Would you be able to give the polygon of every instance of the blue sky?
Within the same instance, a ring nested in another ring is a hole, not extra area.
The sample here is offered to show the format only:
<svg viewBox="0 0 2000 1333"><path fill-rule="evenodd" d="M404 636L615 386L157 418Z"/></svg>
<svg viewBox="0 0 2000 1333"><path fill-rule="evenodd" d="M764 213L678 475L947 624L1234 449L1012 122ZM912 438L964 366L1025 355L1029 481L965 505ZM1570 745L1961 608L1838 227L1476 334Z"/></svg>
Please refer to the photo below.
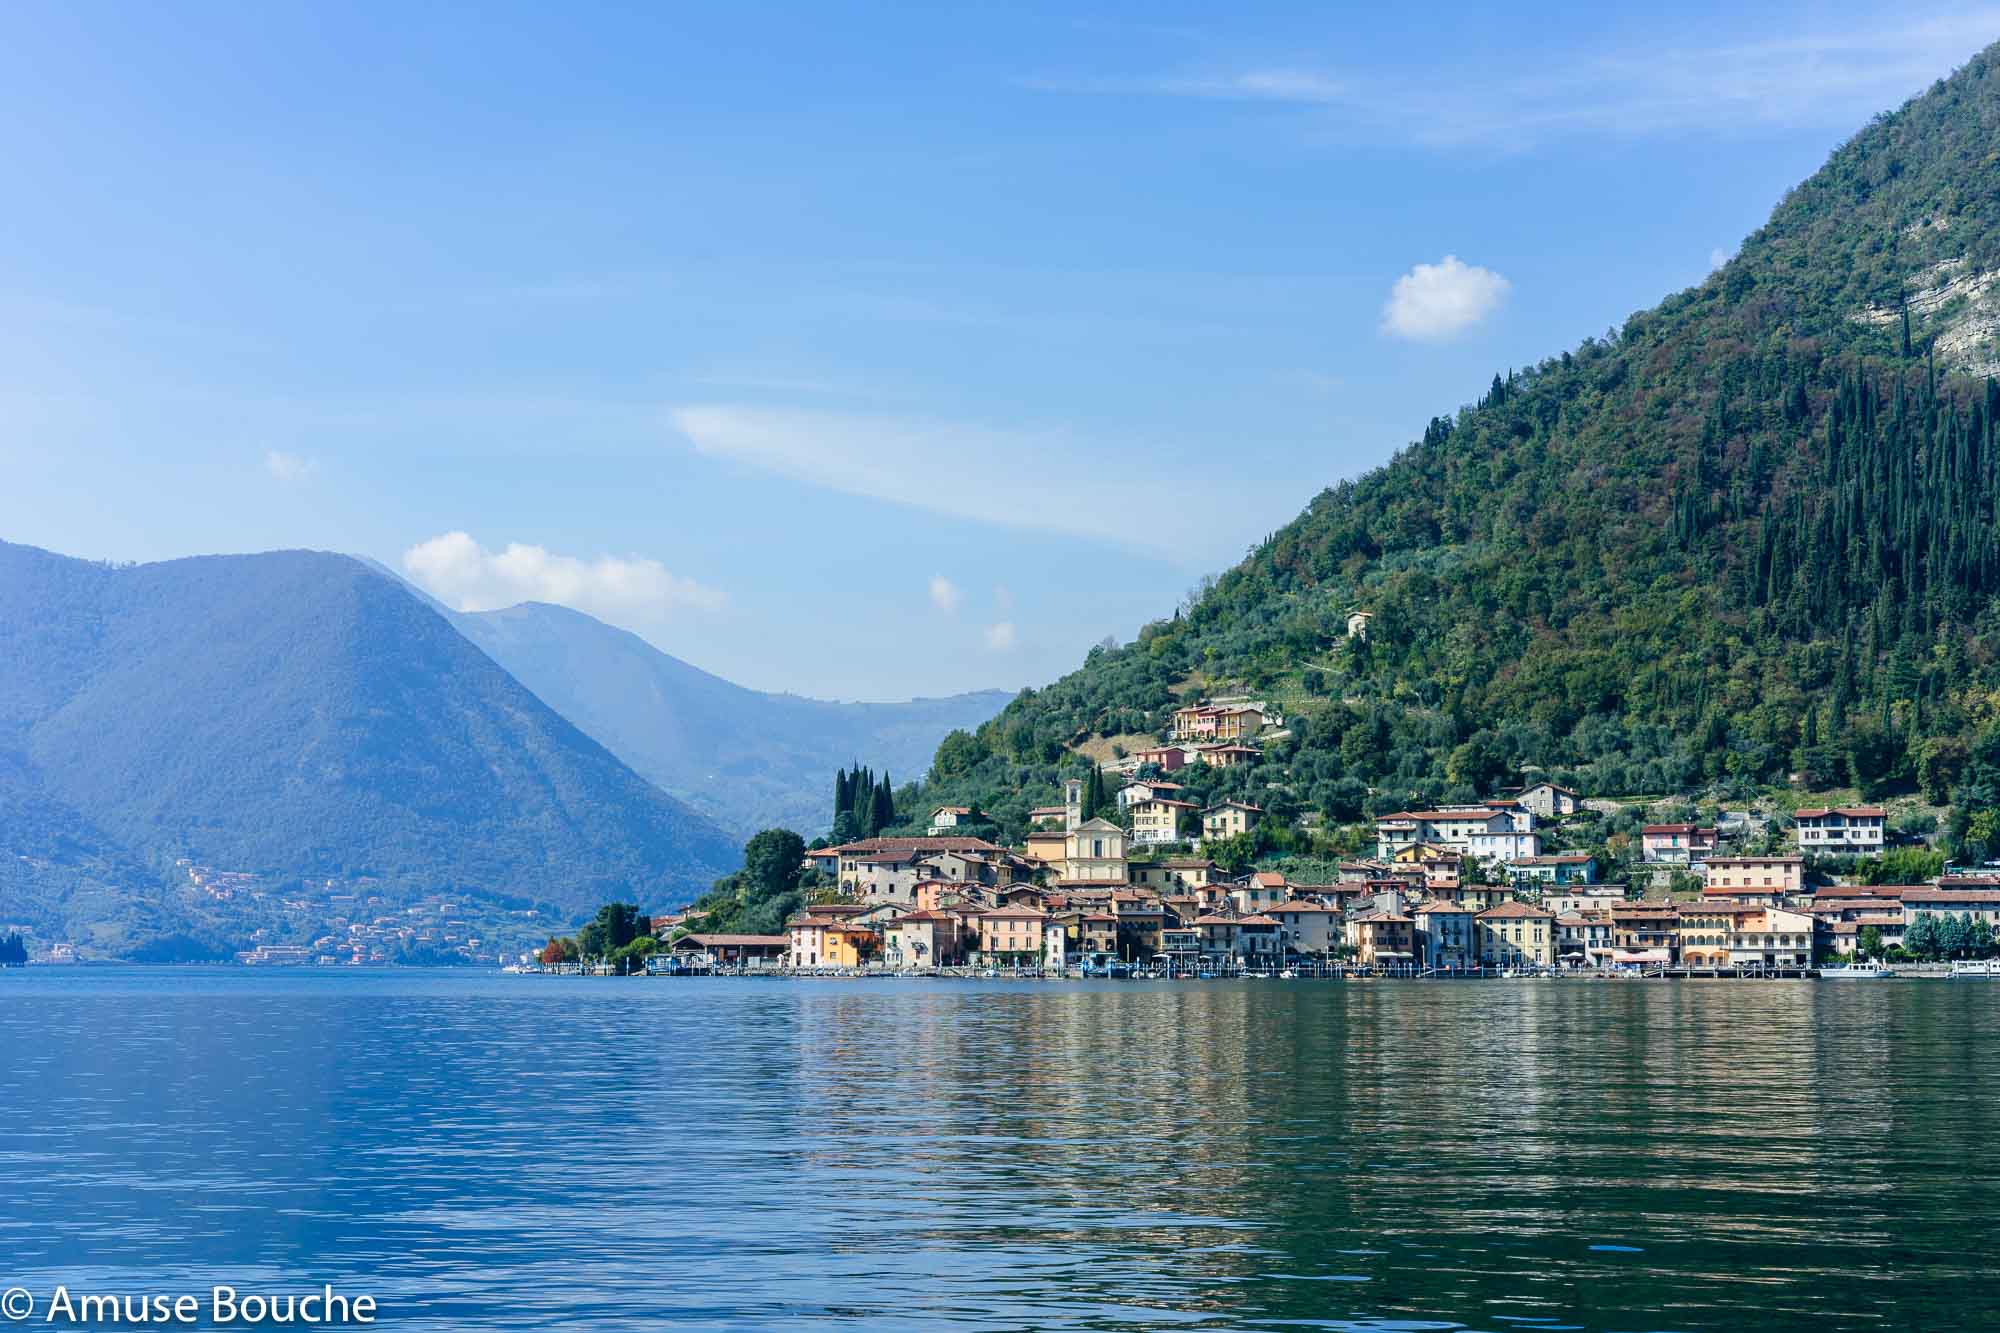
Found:
<svg viewBox="0 0 2000 1333"><path fill-rule="evenodd" d="M301 545L371 555L469 608L539 597L573 604L746 685L860 699L1046 682L1106 635L1127 637L1333 482L1372 467L1505 369L1556 352L1701 278L1847 135L2000 36L2000 9L1765 5L1679 8L1235 5L12 5L0 20L0 538L120 561Z"/></svg>

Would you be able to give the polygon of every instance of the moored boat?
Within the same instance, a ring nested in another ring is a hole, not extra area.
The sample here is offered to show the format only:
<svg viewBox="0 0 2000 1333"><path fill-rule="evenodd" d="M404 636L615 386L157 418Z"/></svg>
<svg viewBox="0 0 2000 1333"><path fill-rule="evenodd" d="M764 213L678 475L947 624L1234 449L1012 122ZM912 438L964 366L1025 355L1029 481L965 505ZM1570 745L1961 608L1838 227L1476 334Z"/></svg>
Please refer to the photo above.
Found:
<svg viewBox="0 0 2000 1333"><path fill-rule="evenodd" d="M1881 962L1872 960L1846 964L1838 967L1822 968L1820 974L1821 979L1836 980L1887 979L1897 975L1893 968Z"/></svg>
<svg viewBox="0 0 2000 1333"><path fill-rule="evenodd" d="M2000 980L2000 960L1959 960L1952 963L1950 977L1955 980Z"/></svg>

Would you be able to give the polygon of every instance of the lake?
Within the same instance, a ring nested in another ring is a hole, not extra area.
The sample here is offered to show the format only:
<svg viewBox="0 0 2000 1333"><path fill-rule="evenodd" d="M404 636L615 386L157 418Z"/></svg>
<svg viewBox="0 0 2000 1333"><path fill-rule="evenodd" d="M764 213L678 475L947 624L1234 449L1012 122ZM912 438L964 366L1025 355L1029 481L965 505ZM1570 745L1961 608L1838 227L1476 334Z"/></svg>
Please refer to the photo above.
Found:
<svg viewBox="0 0 2000 1333"><path fill-rule="evenodd" d="M1999 983L1381 982L1066 983L580 979L469 973L132 969L0 971L0 1286L106 1292L308 1291L375 1296L384 1329L848 1327L852 1328L1839 1329L2000 1327Z"/></svg>

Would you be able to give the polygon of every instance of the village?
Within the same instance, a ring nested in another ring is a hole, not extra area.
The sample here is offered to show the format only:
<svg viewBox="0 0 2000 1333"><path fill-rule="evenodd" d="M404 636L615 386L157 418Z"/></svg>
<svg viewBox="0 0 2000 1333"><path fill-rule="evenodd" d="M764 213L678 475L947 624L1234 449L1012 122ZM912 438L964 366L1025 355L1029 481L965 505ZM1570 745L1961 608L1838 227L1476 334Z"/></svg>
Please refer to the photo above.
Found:
<svg viewBox="0 0 2000 1333"><path fill-rule="evenodd" d="M1643 880L1601 883L1598 856L1544 847L1586 804L1577 791L1540 781L1477 803L1388 813L1374 820L1374 854L1342 861L1328 883L1296 883L1274 869L1232 875L1200 849L1254 829L1265 811L1240 799L1199 807L1170 775L1188 763L1226 765L1254 758L1257 735L1278 722L1257 702L1205 700L1175 714L1173 743L1138 751L1109 771L1129 779L1115 793L1115 817L1086 814L1086 780L1068 780L1064 805L1036 808L1019 847L962 832L980 813L962 805L933 809L925 836L875 837L807 851L810 878L833 891L788 920L784 935L709 935L684 914L654 918L654 934L671 945L647 964L652 973L756 971L800 974L917 973L1060 976L1361 974L1366 975L1808 975L1825 962L1899 956L1909 943L1934 956L1990 954L2000 910L2000 873L1942 874L1926 884L1809 883L1808 856L1876 857L1885 849L1888 811L1876 805L1798 809L1793 849L1740 851L1750 820L1648 824L1640 831ZM1672 882L1691 886L1679 895L1651 889Z"/></svg>

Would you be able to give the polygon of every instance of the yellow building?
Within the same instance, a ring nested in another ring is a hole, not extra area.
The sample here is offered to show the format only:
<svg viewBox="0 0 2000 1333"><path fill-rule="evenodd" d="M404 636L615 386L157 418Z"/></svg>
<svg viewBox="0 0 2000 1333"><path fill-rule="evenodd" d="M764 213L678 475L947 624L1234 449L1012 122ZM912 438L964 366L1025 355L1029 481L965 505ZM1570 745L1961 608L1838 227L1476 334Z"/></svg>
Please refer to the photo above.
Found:
<svg viewBox="0 0 2000 1333"><path fill-rule="evenodd" d="M786 922L789 939L788 963L795 968L857 968L873 955L876 936L871 928L849 924L845 913L837 915L809 909L808 913Z"/></svg>
<svg viewBox="0 0 2000 1333"><path fill-rule="evenodd" d="M1170 843L1180 840L1180 819L1183 812L1195 813L1201 808L1195 803L1160 796L1132 801L1127 808L1131 818L1133 843L1140 845Z"/></svg>
<svg viewBox="0 0 2000 1333"><path fill-rule="evenodd" d="M1555 915L1523 902L1507 901L1486 909L1474 917L1481 960L1487 963L1504 966L1530 965L1548 967L1555 963Z"/></svg>
<svg viewBox="0 0 2000 1333"><path fill-rule="evenodd" d="M1206 810L1203 815L1203 836L1205 840L1221 840L1249 831L1263 812L1261 807L1237 801L1225 801Z"/></svg>

